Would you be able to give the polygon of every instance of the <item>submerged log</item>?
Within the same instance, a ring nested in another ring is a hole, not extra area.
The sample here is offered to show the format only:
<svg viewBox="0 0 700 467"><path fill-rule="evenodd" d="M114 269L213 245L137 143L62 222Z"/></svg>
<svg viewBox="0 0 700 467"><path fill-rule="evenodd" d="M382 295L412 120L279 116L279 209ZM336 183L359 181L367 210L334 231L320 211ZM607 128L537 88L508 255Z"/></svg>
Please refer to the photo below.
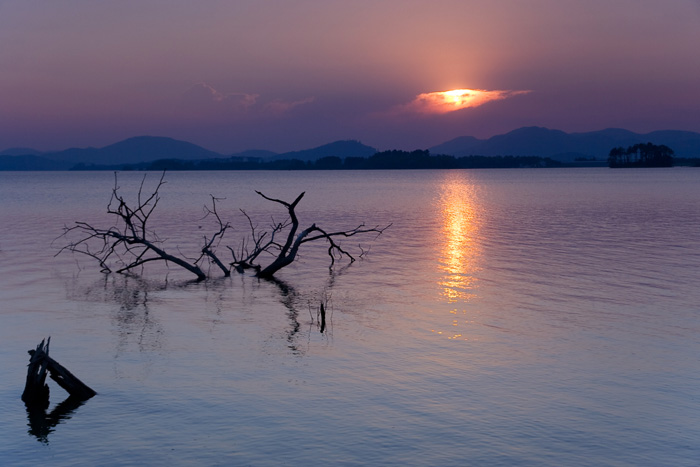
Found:
<svg viewBox="0 0 700 467"><path fill-rule="evenodd" d="M25 388L21 399L28 404L48 404L49 389L45 382L47 371L50 377L73 397L79 400L86 400L96 395L96 392L77 378L69 371L48 355L49 350L50 336L44 346L44 340L39 344L35 350L29 350L30 360Z"/></svg>

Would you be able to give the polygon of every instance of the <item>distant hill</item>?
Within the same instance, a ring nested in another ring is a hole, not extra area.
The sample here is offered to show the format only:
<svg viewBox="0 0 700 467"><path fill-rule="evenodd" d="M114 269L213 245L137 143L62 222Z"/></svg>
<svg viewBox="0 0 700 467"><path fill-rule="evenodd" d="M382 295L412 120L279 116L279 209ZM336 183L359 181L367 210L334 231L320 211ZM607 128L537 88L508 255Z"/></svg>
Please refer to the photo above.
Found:
<svg viewBox="0 0 700 467"><path fill-rule="evenodd" d="M311 149L299 151L288 152L276 155L268 160L298 159L304 161L314 161L326 157L338 157L342 159L349 157L369 157L373 155L378 151L374 148L366 145L354 140L347 140L343 141L338 141Z"/></svg>
<svg viewBox="0 0 700 467"><path fill-rule="evenodd" d="M639 143L665 144L673 149L677 157L700 157L700 133L680 131L659 131L641 134L622 129L607 129L599 131L579 133L571 133L539 127L524 127L501 135L497 135L487 139L479 139L469 136L460 137L430 148L431 154L444 154L456 156L480 155L487 156L507 155L548 157L567 162L579 158L594 158L604 161L613 147L620 146L625 147Z"/></svg>
<svg viewBox="0 0 700 467"><path fill-rule="evenodd" d="M6 155L11 156L35 155L40 155L42 152L31 148L15 147L17 148L10 148L0 151L0 156Z"/></svg>
<svg viewBox="0 0 700 467"><path fill-rule="evenodd" d="M162 160L205 161L213 167L219 164L269 162L288 160L315 161L326 158L368 158L377 153L376 149L353 140L338 141L311 149L281 153L262 150L249 150L226 156L191 143L165 137L139 136L100 148L72 148L61 151L41 152L28 148L11 148L0 152L0 170L68 170L81 163L83 169L120 169L127 165L134 169L141 169L153 162ZM627 147L639 143L663 144L673 149L678 158L700 158L700 133L670 130L639 134L623 129L607 129L599 131L582 133L571 133L539 127L526 127L486 139L463 136L430 148L430 153L434 155L444 154L459 157L475 155L484 156L535 156L569 162L578 158L606 160L610 149L618 146Z"/></svg>
<svg viewBox="0 0 700 467"><path fill-rule="evenodd" d="M485 141L472 136L461 136L448 141L439 145L430 148L429 151L434 154L442 154L458 156L476 154L472 151Z"/></svg>
<svg viewBox="0 0 700 467"><path fill-rule="evenodd" d="M252 160L257 159L268 160L278 155L276 153L271 151L263 150L248 150L232 154L229 156L231 159Z"/></svg>
<svg viewBox="0 0 700 467"><path fill-rule="evenodd" d="M74 163L78 163L102 165L133 164L141 162L149 162L161 159L174 158L188 160L195 160L224 157L220 154L203 148L191 143L164 137L140 136L127 139L102 148L73 148L62 151L41 154L46 158Z"/></svg>
<svg viewBox="0 0 700 467"><path fill-rule="evenodd" d="M140 136L127 139L111 145L100 148L72 148L60 151L42 153L29 149L14 148L0 152L0 170L66 170L80 164L83 169L92 167L101 168L118 168L127 164L136 165L162 160L202 161L207 160L273 161L288 159L298 159L304 161L314 161L328 156L345 157L368 157L378 152L374 148L364 145L357 141L339 141L311 149L280 154L264 150L249 150L225 156L219 153L205 149L192 143L164 137Z"/></svg>

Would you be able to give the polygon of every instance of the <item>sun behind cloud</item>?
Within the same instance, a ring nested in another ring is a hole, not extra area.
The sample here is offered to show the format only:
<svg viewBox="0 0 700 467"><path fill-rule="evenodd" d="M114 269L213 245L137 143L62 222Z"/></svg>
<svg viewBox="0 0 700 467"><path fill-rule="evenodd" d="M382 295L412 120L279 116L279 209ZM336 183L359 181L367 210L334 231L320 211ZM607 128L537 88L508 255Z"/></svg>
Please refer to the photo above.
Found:
<svg viewBox="0 0 700 467"><path fill-rule="evenodd" d="M509 90L497 90L456 89L452 90L432 92L419 94L411 102L401 105L394 109L396 113L444 114L450 112L467 108L477 107L491 101L500 100L531 92L526 90L517 91Z"/></svg>

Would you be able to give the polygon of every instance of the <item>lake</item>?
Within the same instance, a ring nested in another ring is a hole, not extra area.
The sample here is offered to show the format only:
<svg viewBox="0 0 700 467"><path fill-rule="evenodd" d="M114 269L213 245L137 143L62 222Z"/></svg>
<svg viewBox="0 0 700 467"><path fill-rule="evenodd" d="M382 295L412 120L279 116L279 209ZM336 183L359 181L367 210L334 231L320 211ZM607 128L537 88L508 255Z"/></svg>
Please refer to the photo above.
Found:
<svg viewBox="0 0 700 467"><path fill-rule="evenodd" d="M146 266L140 276L103 275L94 260L58 252L62 227L81 220L111 226L106 210L115 176L109 172L0 172L0 347L0 464L11 465L264 465L688 466L700 463L700 169L611 169L448 170L444 171L292 172L168 172L152 225L170 250L195 257L204 235L215 230L202 208L216 195L221 216L233 223L218 250L227 260L225 245L236 247L250 228L239 210L244 208L260 229L285 217L284 209L259 197L254 190L289 201L306 190L298 211L302 227L315 223L331 230L392 223L381 237L351 238L342 244L352 249L360 242L368 255L349 266L342 261L330 273L325 245L306 244L298 261L278 273L279 284L235 273L227 279L211 268L212 278L201 283L174 267ZM30 418L21 399L29 350L51 335L51 355L99 393L79 407L58 407L67 394L51 380L51 415ZM122 172L117 180L123 195L134 197L144 173ZM328 305L328 328L321 334L316 312L321 301ZM155 186L159 173L147 173L146 190Z"/></svg>

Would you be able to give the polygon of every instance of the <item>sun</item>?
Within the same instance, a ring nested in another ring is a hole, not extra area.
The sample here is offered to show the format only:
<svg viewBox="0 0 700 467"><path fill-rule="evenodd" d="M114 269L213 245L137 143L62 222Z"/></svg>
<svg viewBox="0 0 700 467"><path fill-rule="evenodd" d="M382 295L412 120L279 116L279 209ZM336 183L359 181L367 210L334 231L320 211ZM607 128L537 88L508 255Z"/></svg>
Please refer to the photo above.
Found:
<svg viewBox="0 0 700 467"><path fill-rule="evenodd" d="M484 91L477 90L463 89L454 89L456 90L443 91L442 93L446 102L450 102L457 106L462 106L470 100L473 100L475 96L479 93L483 93ZM442 94L438 92L432 94Z"/></svg>
<svg viewBox="0 0 700 467"><path fill-rule="evenodd" d="M408 112L428 114L442 114L468 108L477 107L491 101L505 99L516 95L528 93L529 91L495 90L470 89L465 88L443 91L438 91L418 94L410 103L398 107L398 112Z"/></svg>

